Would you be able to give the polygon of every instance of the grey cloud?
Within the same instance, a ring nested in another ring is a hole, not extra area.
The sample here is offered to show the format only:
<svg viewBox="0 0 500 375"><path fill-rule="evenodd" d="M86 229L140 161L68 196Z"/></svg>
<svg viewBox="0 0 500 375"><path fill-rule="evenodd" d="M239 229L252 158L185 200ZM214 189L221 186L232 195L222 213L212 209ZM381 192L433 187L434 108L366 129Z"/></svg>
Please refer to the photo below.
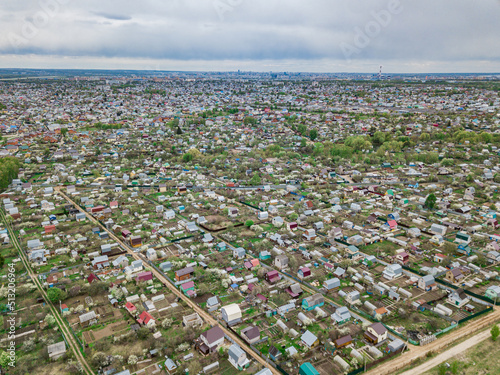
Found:
<svg viewBox="0 0 500 375"><path fill-rule="evenodd" d="M93 12L93 14L111 20L125 21L130 20L133 18L130 16L115 14L106 13L102 12Z"/></svg>
<svg viewBox="0 0 500 375"><path fill-rule="evenodd" d="M173 0L169 1L147 0L142 2L119 0L99 1L90 0L83 2L71 1L61 7L33 37L24 38L23 29L27 22L33 22L39 9L34 1L26 8L10 4L7 11L13 15L0 25L0 63L3 58L1 54L24 55L28 54L104 58L139 59L143 58L185 61L249 60L256 61L274 61L285 64L294 60L318 62L322 59L336 60L348 68L352 62L366 63L392 61L395 66L408 66L431 61L450 62L450 68L463 62L482 61L497 63L500 59L500 51L496 46L500 45L500 2L496 0L483 0L477 3L466 0L425 0L415 1L401 0L401 13L387 13L392 0L377 1L367 0L313 0L306 2L302 0L243 0L239 1L217 0ZM372 27L378 32L365 38L366 43L360 44L360 32L365 33ZM23 37L23 43L13 46L7 35ZM345 45L354 48L350 58L351 62L346 62ZM380 21L380 14L389 16L387 23Z"/></svg>

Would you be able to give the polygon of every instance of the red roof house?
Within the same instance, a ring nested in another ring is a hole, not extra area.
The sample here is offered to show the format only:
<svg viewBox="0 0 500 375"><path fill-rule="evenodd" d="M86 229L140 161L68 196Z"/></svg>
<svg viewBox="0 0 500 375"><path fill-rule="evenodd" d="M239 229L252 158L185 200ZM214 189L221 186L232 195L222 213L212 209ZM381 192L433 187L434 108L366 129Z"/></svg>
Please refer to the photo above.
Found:
<svg viewBox="0 0 500 375"><path fill-rule="evenodd" d="M140 282L152 280L153 278L152 272L150 271L146 271L138 274L136 278L136 282Z"/></svg>
<svg viewBox="0 0 500 375"><path fill-rule="evenodd" d="M150 327L154 326L156 322L152 315L146 311L143 311L140 315L138 321L139 324L144 325Z"/></svg>
<svg viewBox="0 0 500 375"><path fill-rule="evenodd" d="M267 273L265 276L266 281L267 281L271 284L273 284L278 281L280 280L280 276L278 272L278 271L273 270L268 272Z"/></svg>
<svg viewBox="0 0 500 375"><path fill-rule="evenodd" d="M99 281L99 279L95 274L91 273L87 278L87 280L90 284L91 283L96 280Z"/></svg>
<svg viewBox="0 0 500 375"><path fill-rule="evenodd" d="M45 234L49 234L53 232L54 230L55 232L56 226L54 225L48 225L44 227Z"/></svg>
<svg viewBox="0 0 500 375"><path fill-rule="evenodd" d="M129 313L134 314L136 311L137 310L134 304L130 302L127 302L125 305L125 307Z"/></svg>

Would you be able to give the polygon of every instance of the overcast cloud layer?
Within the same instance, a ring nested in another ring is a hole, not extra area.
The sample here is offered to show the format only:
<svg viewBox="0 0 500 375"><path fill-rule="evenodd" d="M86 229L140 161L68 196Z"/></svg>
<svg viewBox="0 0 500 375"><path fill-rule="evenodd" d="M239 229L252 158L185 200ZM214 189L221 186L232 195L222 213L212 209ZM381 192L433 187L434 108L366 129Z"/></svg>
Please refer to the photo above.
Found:
<svg viewBox="0 0 500 375"><path fill-rule="evenodd" d="M0 67L111 68L177 70L224 70L356 72L376 72L380 63L386 72L500 72L500 0L307 0L147 0L139 1L117 0L0 0Z"/></svg>

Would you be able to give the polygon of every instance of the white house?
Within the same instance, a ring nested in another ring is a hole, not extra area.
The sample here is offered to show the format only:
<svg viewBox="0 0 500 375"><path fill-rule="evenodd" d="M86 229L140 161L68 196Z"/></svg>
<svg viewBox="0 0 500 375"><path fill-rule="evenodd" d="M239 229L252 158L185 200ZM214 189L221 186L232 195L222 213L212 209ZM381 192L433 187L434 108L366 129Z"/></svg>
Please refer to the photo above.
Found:
<svg viewBox="0 0 500 375"><path fill-rule="evenodd" d="M242 316L241 310L238 304L231 304L221 308L221 314L224 321L230 326L237 324L241 322Z"/></svg>

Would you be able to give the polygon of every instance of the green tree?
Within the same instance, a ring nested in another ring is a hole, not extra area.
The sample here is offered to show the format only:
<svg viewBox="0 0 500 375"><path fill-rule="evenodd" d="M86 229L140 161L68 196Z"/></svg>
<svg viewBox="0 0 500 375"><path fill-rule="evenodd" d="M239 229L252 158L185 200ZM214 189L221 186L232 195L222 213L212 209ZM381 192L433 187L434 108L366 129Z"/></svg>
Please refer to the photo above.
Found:
<svg viewBox="0 0 500 375"><path fill-rule="evenodd" d="M430 194L429 194L425 201L425 207L426 207L432 210L435 207L437 199L435 195L432 193Z"/></svg>
<svg viewBox="0 0 500 375"><path fill-rule="evenodd" d="M247 220L245 223L245 226L249 228L255 223L251 220Z"/></svg>
<svg viewBox="0 0 500 375"><path fill-rule="evenodd" d="M47 292L47 295L49 299L52 303L57 303L60 301L64 300L66 297L66 292L56 287L51 287L53 288L49 288Z"/></svg>
<svg viewBox="0 0 500 375"><path fill-rule="evenodd" d="M192 161L193 157L194 156L190 153L185 153L183 156L183 161L187 163L188 162Z"/></svg>
<svg viewBox="0 0 500 375"><path fill-rule="evenodd" d="M261 182L261 177L256 173L255 172L250 181L250 183L253 185L261 185L262 181Z"/></svg>
<svg viewBox="0 0 500 375"><path fill-rule="evenodd" d="M183 134L181 128L179 127L177 127L176 134L179 135Z"/></svg>
<svg viewBox="0 0 500 375"><path fill-rule="evenodd" d="M307 143L306 139L304 138L302 138L301 141L301 146L302 148L306 147Z"/></svg>
<svg viewBox="0 0 500 375"><path fill-rule="evenodd" d="M11 358L6 351L2 351L2 352L0 355L0 366L5 370L9 369L9 365L11 362Z"/></svg>
<svg viewBox="0 0 500 375"><path fill-rule="evenodd" d="M361 135L357 136L351 136L346 138L344 144L349 147L357 151L360 150L358 151L365 149L371 149L372 145L368 138L368 137Z"/></svg>
<svg viewBox="0 0 500 375"><path fill-rule="evenodd" d="M254 117L247 116L246 118L245 116L244 123L245 125L252 124L252 125L257 124L257 119L253 118Z"/></svg>
<svg viewBox="0 0 500 375"><path fill-rule="evenodd" d="M137 335L139 339L144 340L150 335L151 331L146 327L142 327L137 331Z"/></svg>
<svg viewBox="0 0 500 375"><path fill-rule="evenodd" d="M193 159L199 159L202 155L202 153L196 148L192 148L188 150L188 154L189 152L193 157Z"/></svg>
<svg viewBox="0 0 500 375"><path fill-rule="evenodd" d="M310 129L309 136L312 141L313 141L317 138L318 134L318 133L316 129L312 129L311 131Z"/></svg>
<svg viewBox="0 0 500 375"><path fill-rule="evenodd" d="M68 133L68 129L66 128L61 128L61 135L64 137L66 137Z"/></svg>
<svg viewBox="0 0 500 375"><path fill-rule="evenodd" d="M495 342L500 334L500 329L497 324L495 324L490 331L493 342L494 340Z"/></svg>
<svg viewBox="0 0 500 375"><path fill-rule="evenodd" d="M454 165L455 163L455 161L453 159L449 158L445 158L441 161L441 165L443 165L445 167L450 167Z"/></svg>
<svg viewBox="0 0 500 375"><path fill-rule="evenodd" d="M384 133L380 131L376 131L373 136L372 139L373 144L380 146L384 143L386 138L385 133Z"/></svg>
<svg viewBox="0 0 500 375"><path fill-rule="evenodd" d="M428 142L430 139L430 135L427 133L422 133L420 136L420 141L424 142Z"/></svg>

